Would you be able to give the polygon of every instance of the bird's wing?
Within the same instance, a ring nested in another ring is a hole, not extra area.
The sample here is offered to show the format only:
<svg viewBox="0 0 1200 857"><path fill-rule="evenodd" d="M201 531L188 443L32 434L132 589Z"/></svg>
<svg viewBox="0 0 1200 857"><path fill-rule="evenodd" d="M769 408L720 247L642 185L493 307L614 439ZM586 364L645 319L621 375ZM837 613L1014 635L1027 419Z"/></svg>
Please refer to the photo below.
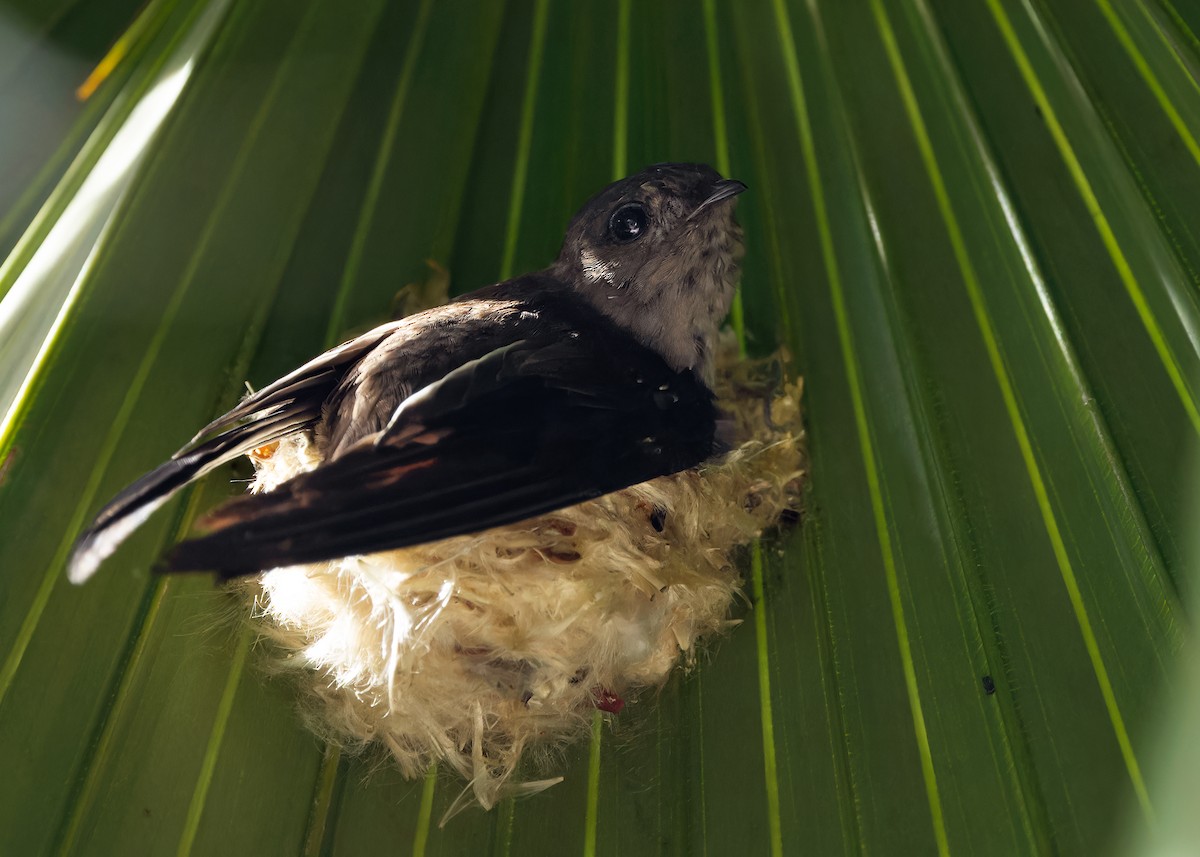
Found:
<svg viewBox="0 0 1200 857"><path fill-rule="evenodd" d="M395 330L395 323L376 328L325 353L281 379L242 400L237 406L212 422L166 462L136 481L107 504L75 543L68 565L68 577L75 583L85 582L118 546L178 490L222 464L296 430L311 426L320 416L323 403L350 367Z"/></svg>
<svg viewBox="0 0 1200 857"><path fill-rule="evenodd" d="M385 429L310 472L295 477L271 492L234 500L208 517L209 534L178 545L167 557L170 570L215 570L227 575L401 547L514 522L698 464L713 453L716 410L711 391L690 372L674 372L654 353L624 337L572 334L558 341L521 340L467 363L407 398Z"/></svg>

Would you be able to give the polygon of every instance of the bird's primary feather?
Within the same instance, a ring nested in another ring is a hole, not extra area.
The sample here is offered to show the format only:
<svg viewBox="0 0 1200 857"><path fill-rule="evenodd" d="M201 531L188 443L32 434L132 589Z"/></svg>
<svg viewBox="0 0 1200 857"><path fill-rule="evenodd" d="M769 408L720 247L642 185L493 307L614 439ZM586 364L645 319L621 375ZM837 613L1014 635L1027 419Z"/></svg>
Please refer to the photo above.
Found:
<svg viewBox="0 0 1200 857"><path fill-rule="evenodd" d="M92 524L76 541L68 567L68 578L77 583L86 580L132 531L183 487L233 459L295 431L308 429L318 422L325 402L349 368L388 334L390 325L371 331L316 358L290 374L244 399L239 405L203 428L194 438L167 461L123 490L99 512Z"/></svg>

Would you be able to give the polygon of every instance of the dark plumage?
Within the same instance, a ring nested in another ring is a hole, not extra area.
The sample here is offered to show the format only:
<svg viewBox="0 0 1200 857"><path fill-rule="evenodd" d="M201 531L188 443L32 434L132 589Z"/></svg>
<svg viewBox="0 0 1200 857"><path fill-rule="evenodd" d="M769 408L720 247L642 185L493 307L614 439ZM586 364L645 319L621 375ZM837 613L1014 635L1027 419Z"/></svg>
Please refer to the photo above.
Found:
<svg viewBox="0 0 1200 857"><path fill-rule="evenodd" d="M449 304L381 326L324 354L251 396L209 425L165 464L138 480L107 505L75 545L68 572L76 583L86 579L125 537L180 488L221 464L296 431L312 431L323 460L314 471L296 476L273 491L234 500L206 518L207 535L178 545L167 557L170 570L211 569L228 575L399 547L510 523L696 465L716 452L716 408L708 384L715 335L732 298L742 243L729 200L745 188L702 165L659 165L613 184L589 201L571 222L560 256L548 269L478 290Z"/></svg>

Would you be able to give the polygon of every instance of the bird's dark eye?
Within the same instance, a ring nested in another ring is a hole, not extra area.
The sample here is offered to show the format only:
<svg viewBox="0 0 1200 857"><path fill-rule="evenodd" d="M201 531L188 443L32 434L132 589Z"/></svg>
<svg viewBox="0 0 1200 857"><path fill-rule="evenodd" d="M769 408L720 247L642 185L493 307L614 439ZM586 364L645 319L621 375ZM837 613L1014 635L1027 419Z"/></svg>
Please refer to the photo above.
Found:
<svg viewBox="0 0 1200 857"><path fill-rule="evenodd" d="M639 203L629 203L618 208L611 216L609 222L609 231L615 240L621 243L630 243L640 238L645 233L649 220L648 214L644 206Z"/></svg>

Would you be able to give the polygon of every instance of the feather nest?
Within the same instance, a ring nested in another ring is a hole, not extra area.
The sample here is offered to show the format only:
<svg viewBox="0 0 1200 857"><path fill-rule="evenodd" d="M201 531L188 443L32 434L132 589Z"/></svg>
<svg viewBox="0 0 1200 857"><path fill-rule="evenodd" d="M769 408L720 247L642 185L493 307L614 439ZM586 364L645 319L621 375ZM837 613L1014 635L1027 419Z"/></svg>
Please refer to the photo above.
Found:
<svg viewBox="0 0 1200 857"><path fill-rule="evenodd" d="M562 778L519 783L518 765L525 756L544 769L562 746L588 736L594 710L618 711L624 699L662 685L678 665L692 666L698 645L727 629L742 580L730 557L733 549L754 539L790 510L797 511L804 460L800 381L779 382L771 392L762 384L766 362L742 361L730 336L722 342L715 385L721 405L734 422L732 451L694 470L663 477L518 524L388 552L268 571L234 585L253 601L252 620L268 643L269 669L292 673L303 687L305 718L318 735L347 750L385 747L406 777L420 777L435 761L454 769L469 782L465 794L488 809L505 795L534 792ZM311 437L296 434L252 454L257 474L252 490L264 491L319 462Z"/></svg>

